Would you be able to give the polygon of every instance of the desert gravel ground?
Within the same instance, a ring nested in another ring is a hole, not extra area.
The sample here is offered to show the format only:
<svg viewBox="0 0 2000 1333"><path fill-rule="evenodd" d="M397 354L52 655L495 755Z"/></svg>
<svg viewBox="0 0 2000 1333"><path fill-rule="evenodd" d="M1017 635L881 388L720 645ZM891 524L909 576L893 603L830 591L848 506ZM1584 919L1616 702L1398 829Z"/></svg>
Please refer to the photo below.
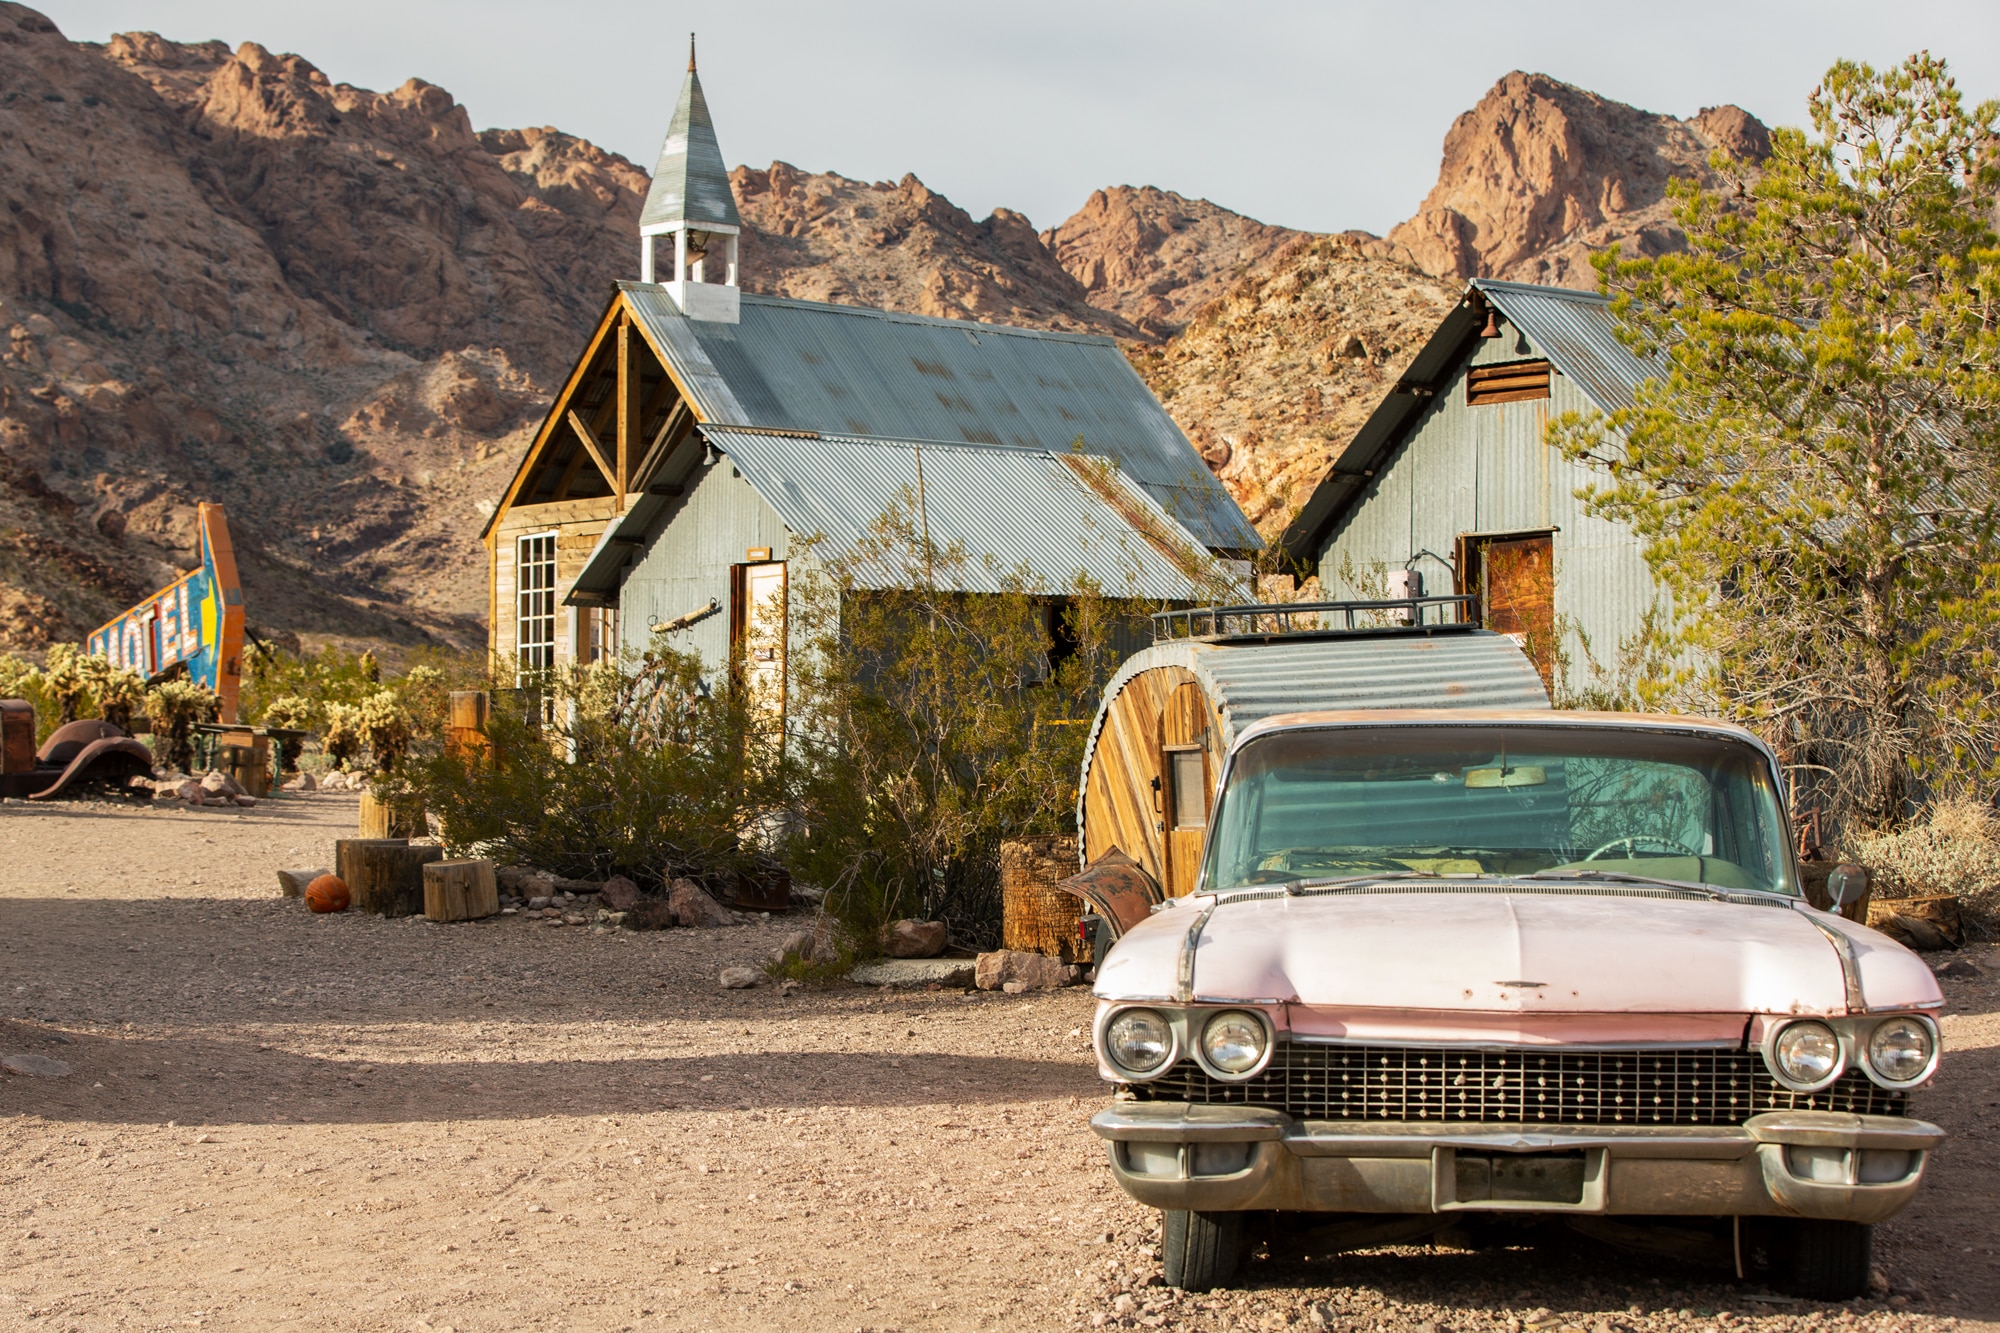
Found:
<svg viewBox="0 0 2000 1333"><path fill-rule="evenodd" d="M733 929L632 934L532 925L516 917L452 926L311 914L275 894L274 868L329 863L332 839L355 825L355 798L321 793L239 810L0 805L0 1054L63 1061L67 1076L0 1075L0 1329L797 1330L1159 1328L1545 1331L1934 1329L1998 1320L2000 977L1950 982L1946 1071L1918 1108L1952 1132L1918 1204L1877 1237L1885 1294L1841 1307L1784 1302L1697 1264L1634 1256L1556 1229L1478 1252L1412 1246L1327 1259L1297 1240L1256 1259L1239 1293L1174 1293L1159 1285L1153 1216L1114 1191L1084 1121L1104 1098L1087 1057L1088 996L718 989L720 968L757 961L789 929L782 919Z"/></svg>

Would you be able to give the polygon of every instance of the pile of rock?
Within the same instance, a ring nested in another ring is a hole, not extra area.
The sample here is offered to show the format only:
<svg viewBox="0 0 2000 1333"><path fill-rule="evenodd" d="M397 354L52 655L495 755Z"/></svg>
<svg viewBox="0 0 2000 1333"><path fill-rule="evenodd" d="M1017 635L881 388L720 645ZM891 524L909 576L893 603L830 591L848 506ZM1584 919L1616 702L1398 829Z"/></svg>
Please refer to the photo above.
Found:
<svg viewBox="0 0 2000 1333"><path fill-rule="evenodd" d="M529 868L503 865L497 872L503 913L530 917L552 926L595 924L625 929L710 928L745 924L750 917L726 908L690 879L676 879L664 898L646 896L633 881L620 875L604 882L571 879Z"/></svg>
<svg viewBox="0 0 2000 1333"><path fill-rule="evenodd" d="M1031 990L1052 990L1075 984L1081 979L1081 968L1041 954L1015 950L1000 950L981 954L976 959L974 984L981 990L999 990L1007 994L1019 994Z"/></svg>
<svg viewBox="0 0 2000 1333"><path fill-rule="evenodd" d="M364 773L335 770L325 774L317 780L317 789L323 791L353 791L357 792L367 789L370 777Z"/></svg>
<svg viewBox="0 0 2000 1333"><path fill-rule="evenodd" d="M218 770L210 770L201 780L179 773L153 781L155 800L179 800L191 806L218 805L231 805L242 808L253 808L258 802L233 777Z"/></svg>

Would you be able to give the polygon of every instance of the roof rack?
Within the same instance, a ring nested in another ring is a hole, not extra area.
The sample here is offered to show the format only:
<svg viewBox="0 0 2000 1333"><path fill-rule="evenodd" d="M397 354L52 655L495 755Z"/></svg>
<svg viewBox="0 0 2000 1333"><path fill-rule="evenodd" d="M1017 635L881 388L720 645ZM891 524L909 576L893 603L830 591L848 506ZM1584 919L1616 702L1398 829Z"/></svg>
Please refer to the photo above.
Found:
<svg viewBox="0 0 2000 1333"><path fill-rule="evenodd" d="M1475 627L1468 614L1474 595L1458 594L1379 600L1277 603L1195 607L1152 614L1154 642L1185 638L1261 637L1396 630Z"/></svg>

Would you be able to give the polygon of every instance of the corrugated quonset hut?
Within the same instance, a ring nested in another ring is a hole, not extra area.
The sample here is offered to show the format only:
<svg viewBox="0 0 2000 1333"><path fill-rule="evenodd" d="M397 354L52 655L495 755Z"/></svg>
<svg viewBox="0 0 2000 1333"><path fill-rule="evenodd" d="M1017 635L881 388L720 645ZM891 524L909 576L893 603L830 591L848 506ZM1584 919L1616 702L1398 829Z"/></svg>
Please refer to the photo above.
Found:
<svg viewBox="0 0 2000 1333"><path fill-rule="evenodd" d="M1110 682L1089 735L1079 788L1078 828L1084 865L1120 849L1157 880L1170 897L1193 889L1223 760L1237 737L1252 723L1281 714L1355 709L1548 709L1551 704L1537 668L1514 638L1464 623L1423 623L1426 616L1455 614L1459 598L1439 598L1399 604L1333 604L1207 609L1155 616L1157 643L1135 655ZM1407 618L1418 624L1368 624Z"/></svg>

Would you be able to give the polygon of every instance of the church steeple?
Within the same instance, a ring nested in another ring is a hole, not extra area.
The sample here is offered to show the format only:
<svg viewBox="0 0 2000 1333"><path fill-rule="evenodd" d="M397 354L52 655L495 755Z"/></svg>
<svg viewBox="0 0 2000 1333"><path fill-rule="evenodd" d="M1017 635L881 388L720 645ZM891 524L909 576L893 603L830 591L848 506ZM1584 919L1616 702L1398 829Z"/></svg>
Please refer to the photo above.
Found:
<svg viewBox="0 0 2000 1333"><path fill-rule="evenodd" d="M683 312L691 318L737 320L737 240L741 225L727 171L698 76L691 33L689 64L679 99L653 175L640 222L642 282L656 282L656 238L671 235L674 239L672 275L665 282Z"/></svg>

